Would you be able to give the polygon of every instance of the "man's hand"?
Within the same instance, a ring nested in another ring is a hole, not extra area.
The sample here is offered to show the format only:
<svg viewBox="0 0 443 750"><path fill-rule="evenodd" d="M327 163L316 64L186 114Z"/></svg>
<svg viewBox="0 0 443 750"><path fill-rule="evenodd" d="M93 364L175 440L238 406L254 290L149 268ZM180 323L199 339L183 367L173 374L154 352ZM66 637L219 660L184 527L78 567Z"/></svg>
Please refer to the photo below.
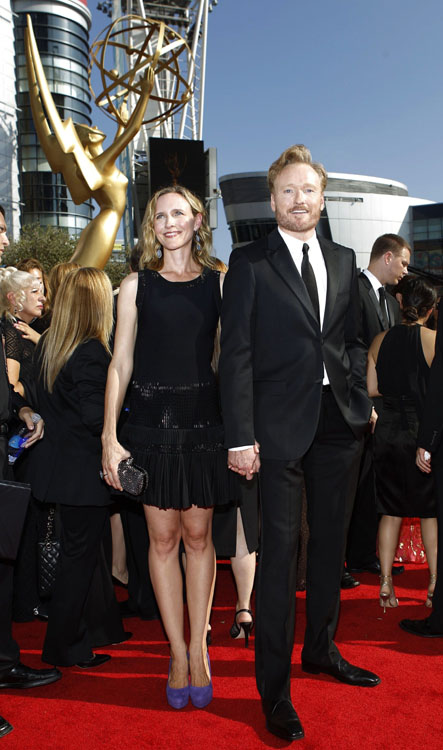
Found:
<svg viewBox="0 0 443 750"><path fill-rule="evenodd" d="M259 447L257 441L254 446L243 450L236 451L228 450L228 468L237 473L246 477L247 480L252 480L254 473L258 473L260 468Z"/></svg>
<svg viewBox="0 0 443 750"><path fill-rule="evenodd" d="M425 473L431 473L431 454L423 448L418 448L416 454L416 464L421 471Z"/></svg>
<svg viewBox="0 0 443 750"><path fill-rule="evenodd" d="M30 407L26 406L20 409L18 413L19 419L25 423L30 433L32 433L26 440L23 447L27 449L28 448L43 437L44 433L44 422L42 418L35 424L32 418L35 413Z"/></svg>

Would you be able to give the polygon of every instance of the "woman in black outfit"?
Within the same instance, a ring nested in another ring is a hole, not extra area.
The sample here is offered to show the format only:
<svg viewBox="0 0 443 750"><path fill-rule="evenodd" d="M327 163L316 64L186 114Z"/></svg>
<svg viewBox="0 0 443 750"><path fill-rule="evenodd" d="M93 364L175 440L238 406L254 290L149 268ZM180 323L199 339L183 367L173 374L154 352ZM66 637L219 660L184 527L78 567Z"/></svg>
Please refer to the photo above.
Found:
<svg viewBox="0 0 443 750"><path fill-rule="evenodd" d="M51 326L41 339L36 354L37 405L46 425L45 437L38 445L38 450L27 455L26 475L34 495L40 502L59 503L62 530L61 549L55 585L49 608L49 619L42 657L48 663L64 666L94 667L109 659L109 655L93 653L92 647L125 640L115 594L94 602L92 616L88 602L106 525L109 521L110 494L107 485L100 479L101 433L103 421L104 395L108 364L110 360L109 339L113 322L111 283L104 272L93 268L80 268L68 274L61 286L55 304ZM102 581L102 588L112 587L108 570L109 581Z"/></svg>
<svg viewBox="0 0 443 750"><path fill-rule="evenodd" d="M109 484L119 490L118 463L130 455L149 472L149 482L143 500L150 539L149 564L151 578L171 650L171 660L166 692L171 707L182 708L190 699L197 708L208 704L212 697L212 684L206 648L206 633L215 575L215 561L211 530L214 506L228 503L238 495L238 486L228 470L216 380L211 364L219 318L223 264L211 255L211 234L202 202L184 187L174 186L157 192L148 204L143 225L143 253L139 273L130 274L120 285L114 353L108 377L103 438L103 471ZM182 580L178 552L181 537L186 551L186 585L190 630L190 644L185 643ZM131 380L130 413L118 442L116 428L126 390Z"/></svg>
<svg viewBox="0 0 443 750"><path fill-rule="evenodd" d="M435 348L435 332L424 327L436 304L435 287L422 279L408 276L402 280L400 302L402 313L402 323L375 337L368 354L368 390L370 397L383 395L383 407L374 431L374 463L377 493L377 509L381 516L378 539L381 570L380 604L384 609L398 606L392 583L392 567L403 517L420 517L422 537L427 557L430 575L426 604L430 608L436 580L437 540L436 500L432 475L423 474L415 464L417 432Z"/></svg>

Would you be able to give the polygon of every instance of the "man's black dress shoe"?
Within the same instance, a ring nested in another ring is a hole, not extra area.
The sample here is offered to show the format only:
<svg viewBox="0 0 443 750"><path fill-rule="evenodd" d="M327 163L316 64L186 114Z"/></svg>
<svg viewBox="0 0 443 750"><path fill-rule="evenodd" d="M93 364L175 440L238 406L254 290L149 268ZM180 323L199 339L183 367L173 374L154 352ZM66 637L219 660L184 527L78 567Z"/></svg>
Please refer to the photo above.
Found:
<svg viewBox="0 0 443 750"><path fill-rule="evenodd" d="M426 619L418 620L404 619L399 622L399 626L404 630L409 633L419 636L429 638L443 638L443 632L432 632L430 629L429 618L424 618Z"/></svg>
<svg viewBox="0 0 443 750"><path fill-rule="evenodd" d="M356 580L349 572L346 568L345 570L344 568L341 580L341 589L351 589L356 587L360 585L360 582Z"/></svg>
<svg viewBox="0 0 443 750"><path fill-rule="evenodd" d="M79 667L83 669L88 669L97 667L110 660L111 656L107 654L93 654L93 656L90 660L79 662L74 666Z"/></svg>
<svg viewBox="0 0 443 750"><path fill-rule="evenodd" d="M0 716L0 737L4 736L11 732L13 729L12 725L5 719L4 718Z"/></svg>
<svg viewBox="0 0 443 750"><path fill-rule="evenodd" d="M266 719L266 727L268 731L276 736L289 741L293 741L304 737L304 732L297 714L290 700L281 700L272 704L263 700L263 707Z"/></svg>
<svg viewBox="0 0 443 750"><path fill-rule="evenodd" d="M18 664L0 677L0 688L29 688L47 685L62 678L62 673L57 669L33 669L22 664Z"/></svg>
<svg viewBox="0 0 443 750"><path fill-rule="evenodd" d="M366 572L371 573L377 575L381 575L381 567L380 562L377 558L374 562L364 566L355 568L350 566L347 568L351 574L357 573L355 574ZM392 575L396 575L400 574L404 572L404 566L402 565L392 566Z"/></svg>
<svg viewBox="0 0 443 750"><path fill-rule="evenodd" d="M364 687L373 687L379 684L381 680L376 674L353 665L341 657L337 663L326 666L313 664L302 660L302 671L313 674L325 673L346 684Z"/></svg>

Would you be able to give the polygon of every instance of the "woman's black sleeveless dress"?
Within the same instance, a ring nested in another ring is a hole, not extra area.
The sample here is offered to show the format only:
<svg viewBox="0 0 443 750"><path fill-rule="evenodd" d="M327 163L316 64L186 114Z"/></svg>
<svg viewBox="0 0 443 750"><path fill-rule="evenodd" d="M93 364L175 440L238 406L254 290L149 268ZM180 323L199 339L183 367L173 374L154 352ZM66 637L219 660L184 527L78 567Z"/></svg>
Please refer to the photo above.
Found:
<svg viewBox="0 0 443 750"><path fill-rule="evenodd" d="M221 303L220 273L206 268L195 280L171 283L154 270L139 271L137 293L138 325L134 356L134 365L130 391L129 414L121 432L120 441L131 452L135 463L146 468L150 477L142 502L161 508L187 509L193 505L204 508L231 502L239 497L238 483L227 467L227 452L223 445L224 437L216 379L211 365Z"/></svg>
<svg viewBox="0 0 443 750"><path fill-rule="evenodd" d="M424 356L421 342L420 325L397 325L388 331L380 347L377 363L378 390L383 396L383 408L376 425L374 436L374 461L377 495L377 511L383 514L402 517L418 517L423 518L436 516L436 505L433 476L422 473L415 463L417 432L430 370Z"/></svg>

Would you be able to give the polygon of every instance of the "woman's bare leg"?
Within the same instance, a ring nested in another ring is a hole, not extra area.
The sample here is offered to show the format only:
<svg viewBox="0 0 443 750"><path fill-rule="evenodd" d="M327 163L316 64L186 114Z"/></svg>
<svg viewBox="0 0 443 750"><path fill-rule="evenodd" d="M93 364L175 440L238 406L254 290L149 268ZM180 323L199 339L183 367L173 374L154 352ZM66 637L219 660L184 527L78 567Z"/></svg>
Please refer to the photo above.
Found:
<svg viewBox="0 0 443 750"><path fill-rule="evenodd" d="M423 518L420 520L421 524L421 531L422 539L426 554L429 570L430 577L428 589L428 594L432 594L427 596L427 606L432 607L432 596L434 592L436 582L437 566L437 549L438 529L437 518L433 517L434 518Z"/></svg>
<svg viewBox="0 0 443 750"><path fill-rule="evenodd" d="M163 625L170 643L171 656L172 660L169 684L171 688L184 688L188 683L188 668L187 649L184 637L183 585L178 553L181 534L180 511L172 509L164 510L149 506L144 506L145 515L147 522L150 540L149 555L149 570L158 606L161 614Z"/></svg>
<svg viewBox="0 0 443 750"><path fill-rule="evenodd" d="M113 513L110 518L112 539L112 574L117 580L126 585L128 582L128 571L126 561L126 552L125 541L120 513Z"/></svg>
<svg viewBox="0 0 443 750"><path fill-rule="evenodd" d="M202 687L208 685L210 680L206 655L206 635L215 579L216 566L215 561L215 553L212 541L212 521L213 509L198 508L194 506L181 512L182 537L186 553L186 583L187 599L190 627L190 643L189 648L191 683L195 687Z"/></svg>
<svg viewBox="0 0 443 750"><path fill-rule="evenodd" d="M247 546L240 509L237 509L237 530L236 555L231 558L231 565L236 585L237 593L237 598L236 611L243 609L250 609L250 602L254 581L256 566L256 552L249 553ZM251 622L251 616L243 612L238 615L237 622ZM243 635L243 631L241 630L239 638Z"/></svg>
<svg viewBox="0 0 443 750"><path fill-rule="evenodd" d="M381 579L380 596L389 594L388 604L386 601L384 606L396 607L398 603L395 596L394 588L392 582L392 568L398 543L402 519L401 517L382 515L379 525L378 534L378 549L381 568ZM386 578L390 579L387 582Z"/></svg>

